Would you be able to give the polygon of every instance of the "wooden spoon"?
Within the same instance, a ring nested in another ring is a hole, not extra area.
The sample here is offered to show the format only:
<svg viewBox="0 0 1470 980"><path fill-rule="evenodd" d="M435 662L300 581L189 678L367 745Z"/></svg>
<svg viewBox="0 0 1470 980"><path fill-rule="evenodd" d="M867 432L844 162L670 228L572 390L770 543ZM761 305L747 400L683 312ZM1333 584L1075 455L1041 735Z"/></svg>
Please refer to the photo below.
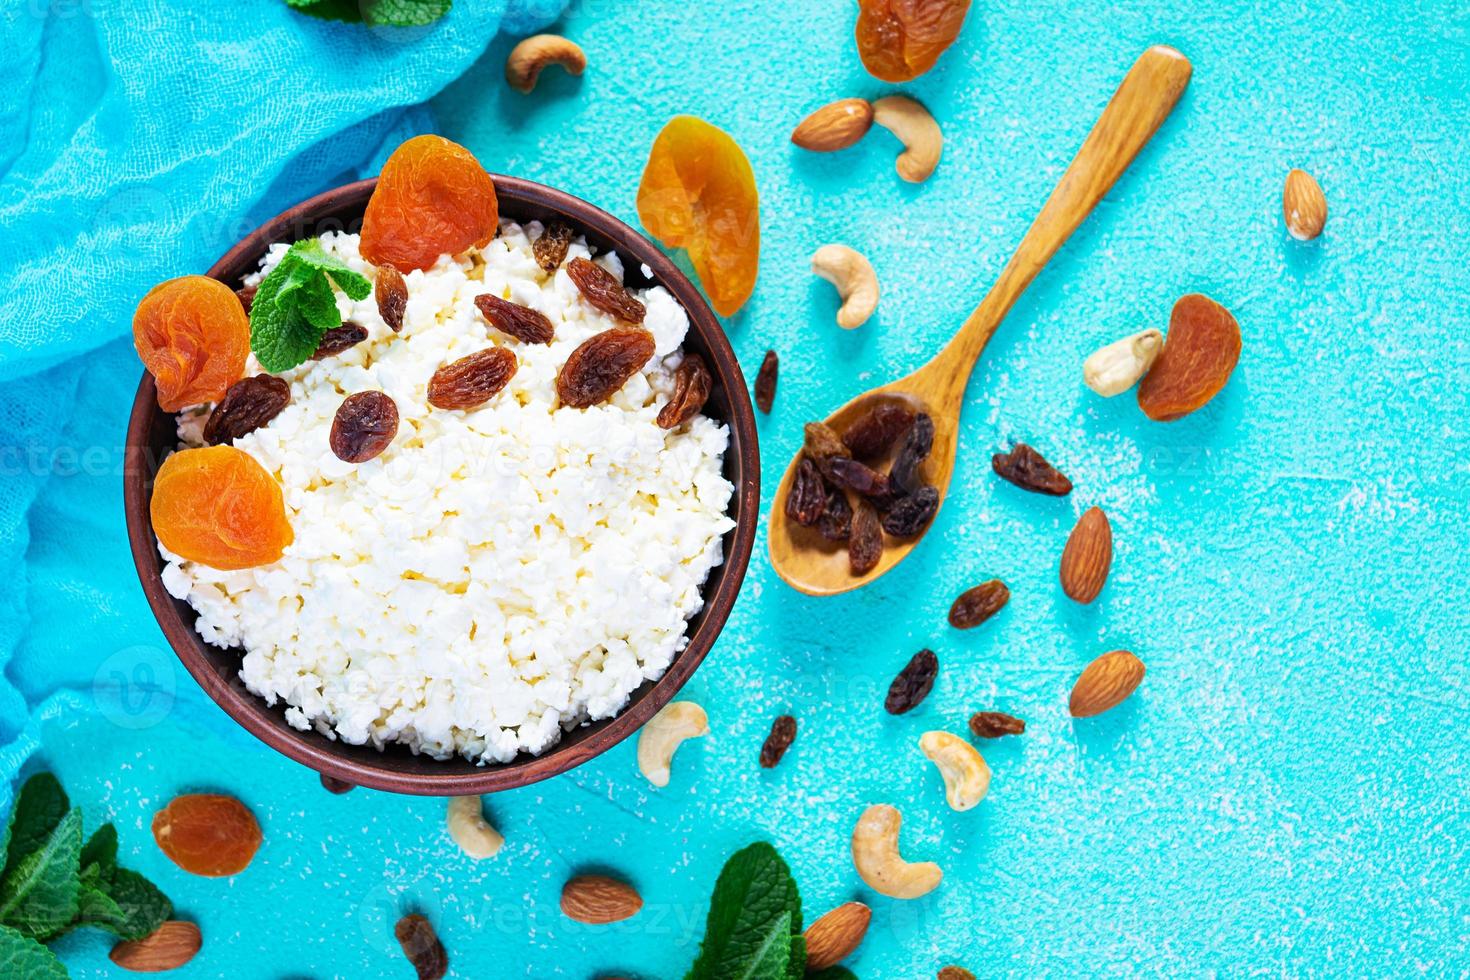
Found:
<svg viewBox="0 0 1470 980"><path fill-rule="evenodd" d="M829 416L826 423L840 434L869 407L874 396L904 400L933 417L935 432L932 451L919 473L923 481L937 487L942 502L953 472L964 391L975 362L1003 318L1033 279L1110 188L1170 113L1191 78L1192 66L1180 52L1164 45L1149 48L1133 65L989 293L940 353L911 375L854 398ZM772 565L785 582L810 595L833 595L865 585L890 570L912 550L920 538L900 539L885 535L883 558L863 577L851 574L845 546L834 545L786 517L785 503L801 453L786 470L773 499L768 537Z"/></svg>

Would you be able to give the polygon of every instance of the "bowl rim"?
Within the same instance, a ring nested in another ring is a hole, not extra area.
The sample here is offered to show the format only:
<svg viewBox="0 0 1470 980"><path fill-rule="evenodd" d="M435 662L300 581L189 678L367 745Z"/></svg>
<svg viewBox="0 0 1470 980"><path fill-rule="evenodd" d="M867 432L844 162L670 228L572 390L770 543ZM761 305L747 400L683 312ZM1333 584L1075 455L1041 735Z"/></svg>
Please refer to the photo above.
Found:
<svg viewBox="0 0 1470 980"><path fill-rule="evenodd" d="M647 237L613 215L580 198L533 181L491 173L498 197L562 215L577 229L595 232L651 271L651 279L668 290L684 308L708 351L716 378L724 385L730 408L728 453L737 453L738 474L733 497L738 521L722 564L709 573L720 577L713 592L704 592L703 619L662 676L615 716L593 723L602 727L574 744L562 740L540 755L464 771L413 773L387 769L338 754L344 744L312 730L301 731L272 722L268 715L282 711L246 689L234 671L226 680L208 662L204 642L165 589L149 511L150 490L156 466L151 462L148 436L159 412L153 377L144 369L129 415L123 476L125 513L131 554L147 601L173 652L213 701L237 723L273 749L319 773L370 788L412 795L441 796L480 795L528 785L573 769L625 740L675 697L708 654L733 609L751 557L760 513L760 474L755 415L744 376L724 329L690 279ZM285 240L288 233L350 206L359 197L364 206L378 180L374 176L325 191L285 210L247 234L210 267L207 275L219 279L226 270L263 254L270 244Z"/></svg>

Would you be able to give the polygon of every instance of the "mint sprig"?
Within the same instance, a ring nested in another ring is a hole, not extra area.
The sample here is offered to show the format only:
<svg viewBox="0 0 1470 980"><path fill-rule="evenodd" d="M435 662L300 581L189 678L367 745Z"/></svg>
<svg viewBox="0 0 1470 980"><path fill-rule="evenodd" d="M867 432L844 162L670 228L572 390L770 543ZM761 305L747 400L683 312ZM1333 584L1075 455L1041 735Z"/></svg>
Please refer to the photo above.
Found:
<svg viewBox="0 0 1470 980"><path fill-rule="evenodd" d="M314 354L324 334L343 323L333 290L333 285L355 301L366 299L373 287L369 280L323 250L318 239L308 239L294 244L259 285L251 306L250 318L252 350L266 371L277 374L301 364Z"/></svg>
<svg viewBox="0 0 1470 980"><path fill-rule="evenodd" d="M452 0L286 0L288 5L299 12L323 19L365 23L371 26L392 26L403 27L427 25L441 18L451 8Z"/></svg>

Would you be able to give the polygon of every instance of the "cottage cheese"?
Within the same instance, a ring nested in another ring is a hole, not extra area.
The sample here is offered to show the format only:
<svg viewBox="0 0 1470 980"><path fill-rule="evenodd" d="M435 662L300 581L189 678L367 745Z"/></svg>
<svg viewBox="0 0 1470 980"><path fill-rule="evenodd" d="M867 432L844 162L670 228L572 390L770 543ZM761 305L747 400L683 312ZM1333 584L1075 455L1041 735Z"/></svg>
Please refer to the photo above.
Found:
<svg viewBox="0 0 1470 980"><path fill-rule="evenodd" d="M660 286L639 293L656 346L655 357L608 402L585 410L557 407L555 375L576 345L615 323L583 301L564 268L549 276L537 266L529 246L542 228L508 223L490 245L406 276L410 297L401 334L383 324L372 298L355 303L338 293L342 315L370 330L368 339L345 353L290 370L291 403L273 422L233 443L275 474L296 539L273 565L223 572L164 553L164 585L198 611L197 631L212 645L243 648L240 678L271 705L283 700L289 723L355 744L404 743L417 753L485 762L545 751L571 726L614 715L642 682L659 677L686 643L687 620L702 608L701 585L723 558L721 537L732 525L726 514L733 487L721 474L728 430L702 415L673 433L653 422L672 387L689 321L680 305ZM514 349L520 365L508 387L483 407L467 411L434 410L426 401L426 384L437 367L493 344ZM328 433L343 396L371 388L390 394L401 413L398 434L384 454L360 466L340 461L328 448ZM550 346L522 344L487 325L472 304L485 291L540 310L557 326ZM371 278L354 235L326 234L323 247ZM180 415L180 441L197 446L207 408ZM278 262L286 247L274 246L252 283ZM595 259L621 278L615 254ZM589 254L580 240L567 258Z"/></svg>

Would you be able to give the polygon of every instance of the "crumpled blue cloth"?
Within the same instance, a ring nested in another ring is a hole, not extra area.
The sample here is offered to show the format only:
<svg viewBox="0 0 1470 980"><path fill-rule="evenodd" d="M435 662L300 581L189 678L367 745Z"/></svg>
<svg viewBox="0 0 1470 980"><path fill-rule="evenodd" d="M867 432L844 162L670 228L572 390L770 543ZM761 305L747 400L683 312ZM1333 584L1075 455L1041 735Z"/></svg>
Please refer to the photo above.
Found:
<svg viewBox="0 0 1470 980"><path fill-rule="evenodd" d="M522 35L543 28L559 15L566 0L457 0L446 18L426 28L375 28L320 20L296 13L281 0L214 0L188 4L146 0L14 0L0 8L0 287L0 627L0 814L8 809L13 779L34 743L24 736L34 708L58 692L67 710L102 709L109 676L145 684L166 646L138 587L126 544L121 492L124 429L140 370L129 339L132 311L145 290L168 277L203 272L247 230L307 196L377 170L390 148L433 124L422 104L472 64L499 30ZM188 697L173 710L198 710L223 718L204 698Z"/></svg>

